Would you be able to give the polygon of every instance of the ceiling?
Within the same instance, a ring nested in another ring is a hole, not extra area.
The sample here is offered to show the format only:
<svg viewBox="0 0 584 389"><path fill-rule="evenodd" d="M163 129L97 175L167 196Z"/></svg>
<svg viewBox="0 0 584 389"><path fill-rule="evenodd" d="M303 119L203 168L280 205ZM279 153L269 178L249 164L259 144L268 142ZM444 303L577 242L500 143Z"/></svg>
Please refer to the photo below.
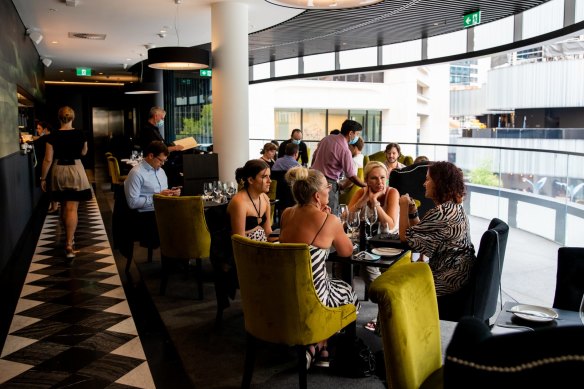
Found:
<svg viewBox="0 0 584 389"><path fill-rule="evenodd" d="M127 69L147 58L147 47L182 46L208 46L211 39L211 4L219 0L12 0L26 28L40 32L44 39L36 46L40 57L52 59L52 65L46 69L46 80L51 81L84 81L75 75L75 67L87 67L93 70L92 81L126 82L134 79ZM303 11L277 6L262 0L236 0L249 4L249 65L286 58L400 42L438 35L462 29L462 15L481 9L482 24L504 18L544 3L549 0L473 0L385 0L377 4L361 8L341 10L315 10ZM87 34L105 34L105 40L81 39L77 37L69 37L70 33Z"/></svg>

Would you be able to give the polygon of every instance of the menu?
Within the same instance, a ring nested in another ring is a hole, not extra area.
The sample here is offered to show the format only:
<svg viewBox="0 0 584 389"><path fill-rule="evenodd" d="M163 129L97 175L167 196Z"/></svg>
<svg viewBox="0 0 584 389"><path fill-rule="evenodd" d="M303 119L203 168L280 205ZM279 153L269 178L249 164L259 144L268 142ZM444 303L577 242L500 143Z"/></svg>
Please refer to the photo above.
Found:
<svg viewBox="0 0 584 389"><path fill-rule="evenodd" d="M175 145L179 145L183 146L183 150L186 150L197 147L198 145L197 141L192 137L186 137L188 138L179 139L175 140L174 143Z"/></svg>

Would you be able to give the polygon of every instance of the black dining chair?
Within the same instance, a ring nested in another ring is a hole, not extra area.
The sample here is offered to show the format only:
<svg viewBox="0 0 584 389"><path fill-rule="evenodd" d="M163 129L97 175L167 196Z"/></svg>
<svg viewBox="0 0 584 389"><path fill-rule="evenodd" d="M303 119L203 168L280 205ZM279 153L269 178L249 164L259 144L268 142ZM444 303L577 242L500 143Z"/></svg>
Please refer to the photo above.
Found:
<svg viewBox="0 0 584 389"><path fill-rule="evenodd" d="M465 316L471 316L486 322L496 313L503 265L509 230L509 226L500 219L494 218L490 223L488 229L482 236L476 259L469 282L460 290L451 294L438 297L439 316L441 320L458 321Z"/></svg>
<svg viewBox="0 0 584 389"><path fill-rule="evenodd" d="M584 326L562 326L538 329L534 331L517 332L493 336L488 326L483 322L475 318L465 318L458 323L447 349L444 366L444 388L452 389L465 388L481 389L526 387L549 388L557 388L580 387L582 369L584 365Z"/></svg>
<svg viewBox="0 0 584 389"><path fill-rule="evenodd" d="M435 207L435 205L431 199L425 197L425 189L423 185L425 181L429 165L429 162L420 162L401 169L394 169L390 172L389 179L389 185L397 189L400 195L408 193L410 197L421 202L418 208L419 217L422 218L427 211Z"/></svg>
<svg viewBox="0 0 584 389"><path fill-rule="evenodd" d="M558 249L556 285L553 306L555 308L567 310L578 311L584 294L584 248L580 247L563 247Z"/></svg>

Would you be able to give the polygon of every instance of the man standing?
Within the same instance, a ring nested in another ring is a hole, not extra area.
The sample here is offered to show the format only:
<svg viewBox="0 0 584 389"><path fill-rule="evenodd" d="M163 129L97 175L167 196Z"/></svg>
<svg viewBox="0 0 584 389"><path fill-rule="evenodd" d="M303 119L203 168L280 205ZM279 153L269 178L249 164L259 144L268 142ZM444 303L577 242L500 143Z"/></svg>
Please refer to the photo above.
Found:
<svg viewBox="0 0 584 389"><path fill-rule="evenodd" d="M278 158L274 164L271 170L274 171L282 171L287 172L290 168L295 167L301 165L297 162L299 151L299 145L294 143L290 143L286 145L285 154L282 158Z"/></svg>
<svg viewBox="0 0 584 389"><path fill-rule="evenodd" d="M160 107L152 107L149 112L149 118L141 130L138 138L139 144L144 153L146 149L153 141L160 141L164 142L161 132L164 128L164 119L166 115L166 111ZM178 145L173 147L172 145L167 147L169 152L178 151L182 150L183 146Z"/></svg>
<svg viewBox="0 0 584 389"><path fill-rule="evenodd" d="M161 132L164 128L164 119L166 115L166 111L160 107L151 107L149 114L149 118L141 130L138 140L141 150L145 153L146 148L154 141L164 142ZM183 169L182 166L182 157L181 153L175 153L169 157L168 162L164 168L171 185L176 186L182 185L182 179L181 174ZM167 145L169 152L184 150L182 145Z"/></svg>
<svg viewBox="0 0 584 389"><path fill-rule="evenodd" d="M306 144L302 140L302 131L299 129L293 129L291 135L291 139L285 141L280 144L278 152L278 159L286 155L286 145L292 143L299 145L299 154L296 158L296 161L300 159L300 163L304 166L308 166L309 161L308 160L308 155L307 148Z"/></svg>
<svg viewBox="0 0 584 389"><path fill-rule="evenodd" d="M398 159L401 155L401 149L398 143L389 143L386 147L385 153L386 159L385 164L388 170L388 174L394 169L400 169L406 166L398 161Z"/></svg>
<svg viewBox="0 0 584 389"><path fill-rule="evenodd" d="M153 199L154 194L160 194L168 196L180 196L180 188L174 189L168 189L168 182L166 174L162 168L167 159L169 154L167 146L161 141L154 141L146 147L144 151L145 155L142 161L137 165L132 168L124 182L124 191L129 208L137 210L139 217L139 225L135 227L140 229L141 244L144 243L151 246L145 247L159 247L159 241L154 210Z"/></svg>
<svg viewBox="0 0 584 389"><path fill-rule="evenodd" d="M338 181L343 171L346 178L362 188L367 185L359 179L357 175L357 170L353 161L348 145L356 143L358 141L362 127L360 123L352 120L345 120L342 125L340 134L336 135L329 135L322 139L314 153L312 167L317 170L321 171L332 186L329 195L329 206L334 214L338 213L339 200Z"/></svg>

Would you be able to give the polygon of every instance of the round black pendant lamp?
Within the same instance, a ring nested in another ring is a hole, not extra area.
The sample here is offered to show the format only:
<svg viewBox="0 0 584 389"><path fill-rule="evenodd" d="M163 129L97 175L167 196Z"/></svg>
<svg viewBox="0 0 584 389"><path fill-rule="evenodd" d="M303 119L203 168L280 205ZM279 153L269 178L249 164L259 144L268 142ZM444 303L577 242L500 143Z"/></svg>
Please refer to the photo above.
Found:
<svg viewBox="0 0 584 389"><path fill-rule="evenodd" d="M192 47L181 47L176 46L172 47L165 47L153 48L148 50L148 66L152 68L166 70L194 70L207 68L209 65L209 52L200 48Z"/></svg>
<svg viewBox="0 0 584 389"><path fill-rule="evenodd" d="M130 83L124 85L124 94L136 95L153 94L160 93L159 86L154 82L143 82L143 60L140 63L140 78L139 82Z"/></svg>

